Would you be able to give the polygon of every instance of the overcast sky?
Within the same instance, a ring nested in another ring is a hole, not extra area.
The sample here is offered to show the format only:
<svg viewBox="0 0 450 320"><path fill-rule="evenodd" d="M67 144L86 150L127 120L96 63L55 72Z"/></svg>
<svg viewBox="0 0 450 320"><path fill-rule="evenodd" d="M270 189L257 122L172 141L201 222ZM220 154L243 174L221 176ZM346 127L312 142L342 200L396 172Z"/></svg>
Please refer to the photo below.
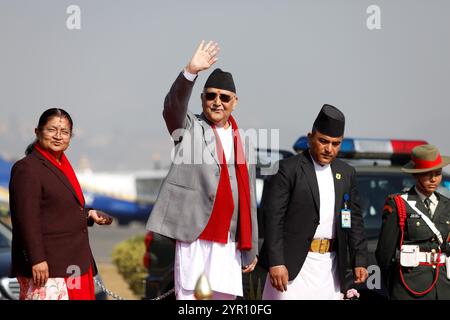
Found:
<svg viewBox="0 0 450 320"><path fill-rule="evenodd" d="M72 114L75 124L75 134L68 155L76 168L82 157L87 158L93 170L119 170L152 169L154 159L160 158L163 164L168 164L172 145L161 114L164 97L178 73L186 64L202 39L218 41L221 48L220 59L216 66L233 73L240 102L234 114L241 128L272 128L280 130L280 147L291 150L296 139L309 130L323 103L334 104L346 114L346 137L423 139L438 146L444 154L450 154L449 122L450 118L450 0L418 1L408 0L384 1L346 0L276 1L247 0L217 1L60 0L48 1L0 0L0 107L0 154L10 158L20 158L27 144L32 141L34 128L41 113L48 107L60 106ZM81 10L81 30L69 30L65 24L70 16L65 10L71 5L78 5ZM370 31L365 23L370 15L366 11L370 5L377 5L381 11L381 29ZM191 99L190 109L196 113L201 111L199 95L209 71L200 74Z"/></svg>

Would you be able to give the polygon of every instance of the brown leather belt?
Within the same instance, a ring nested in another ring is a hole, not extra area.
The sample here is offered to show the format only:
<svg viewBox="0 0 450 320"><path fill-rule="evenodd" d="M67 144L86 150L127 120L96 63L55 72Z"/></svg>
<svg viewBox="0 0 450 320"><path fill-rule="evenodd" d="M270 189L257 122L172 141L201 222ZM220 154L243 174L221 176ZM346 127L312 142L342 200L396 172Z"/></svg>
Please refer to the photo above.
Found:
<svg viewBox="0 0 450 320"><path fill-rule="evenodd" d="M311 252L315 252L323 254L328 252L332 252L335 251L335 239L313 239L311 243L309 251Z"/></svg>

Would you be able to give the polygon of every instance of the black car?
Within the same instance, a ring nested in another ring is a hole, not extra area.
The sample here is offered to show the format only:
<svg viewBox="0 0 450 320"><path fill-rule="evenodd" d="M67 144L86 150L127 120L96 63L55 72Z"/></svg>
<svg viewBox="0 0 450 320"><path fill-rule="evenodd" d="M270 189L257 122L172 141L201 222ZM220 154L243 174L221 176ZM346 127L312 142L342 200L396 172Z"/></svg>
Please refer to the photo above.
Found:
<svg viewBox="0 0 450 320"><path fill-rule="evenodd" d="M15 300L19 299L20 288L17 279L8 277L10 269L11 263L11 250L12 232L10 227L5 223L0 220L0 300ZM100 286L95 281L95 294L97 300L107 300L107 295L102 290ZM101 283L101 279L98 274L94 277Z"/></svg>
<svg viewBox="0 0 450 320"><path fill-rule="evenodd" d="M375 256L375 251L382 222L381 216L386 197L391 194L397 193L408 189L415 183L411 175L403 173L400 169L409 159L410 150L415 146L426 142L422 141L405 141L344 139L339 157L356 168L357 182L362 213L364 220L366 236L368 241L369 263L369 279L365 284L353 286L361 293L361 299L382 299L387 297L386 291L381 282ZM153 298L173 288L173 277L174 241L160 235L149 232L146 238L147 251L143 259L150 272L146 279L146 298ZM258 264L255 270L252 274L244 276L244 299L254 299L260 297L267 274ZM264 192L264 184L271 176L261 175L261 163L269 163L265 160L258 164L257 177L257 187L259 234L263 237L262 219L259 204ZM441 187L439 191L450 198L450 175L444 173ZM293 147L298 152L303 152L307 146L306 137L301 137ZM285 158L294 154L288 151L283 151L276 157L271 157L275 160ZM352 270L348 270L346 279L349 283L353 282ZM364 151L358 150L361 146L366 147ZM264 239L260 238L260 246Z"/></svg>

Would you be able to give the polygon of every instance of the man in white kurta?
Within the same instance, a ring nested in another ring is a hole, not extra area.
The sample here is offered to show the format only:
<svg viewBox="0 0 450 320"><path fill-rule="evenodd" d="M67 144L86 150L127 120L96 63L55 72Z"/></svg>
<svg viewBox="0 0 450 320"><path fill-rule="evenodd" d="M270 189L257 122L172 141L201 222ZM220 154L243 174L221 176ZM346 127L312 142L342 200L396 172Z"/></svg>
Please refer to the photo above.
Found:
<svg viewBox="0 0 450 320"><path fill-rule="evenodd" d="M209 69L217 60L219 48L217 43L202 41L189 62L172 85L165 99L163 115L167 128L175 143L174 158L168 174L161 187L157 200L147 223L147 229L176 240L176 249L174 271L175 293L177 299L194 299L195 285L202 274L206 275L213 293L212 299L232 299L243 294L242 273L253 271L257 262L258 238L255 187L255 161L249 159L251 146L241 140L236 120L231 115L237 104L238 99L232 74L217 68L209 75L201 94L202 114L194 114L187 109L192 90L199 72Z"/></svg>
<svg viewBox="0 0 450 320"><path fill-rule="evenodd" d="M334 106L324 105L319 113L307 138L307 148L297 155L280 161L278 172L269 180L267 198L263 199L264 241L260 254L261 265L269 271L263 294L263 299L320 299L333 300L340 299L341 293L346 291L351 284L346 282L346 272L350 266L353 272L355 283L363 283L367 278L367 243L365 239L363 220L359 204L354 168L337 158L342 143L345 124L345 118L342 112ZM351 259L346 259L349 252Z"/></svg>
<svg viewBox="0 0 450 320"><path fill-rule="evenodd" d="M241 252L237 247L237 243L229 234L228 243L224 244L206 240L199 239L190 243L177 241L176 245L174 275L175 281L175 291L177 299L182 300L195 300L194 291L198 278L204 273L208 280L212 291L214 300L233 300L238 296L243 296L241 260ZM238 202L238 197L235 173L233 169L234 165L233 142L232 128L230 124L229 128L217 127L217 132L221 142L229 170L234 202ZM186 77L192 79L192 75L184 73ZM231 228L237 228L232 223Z"/></svg>
<svg viewBox="0 0 450 320"><path fill-rule="evenodd" d="M309 252L300 272L294 280L288 282L287 291L281 292L272 287L268 274L265 285L263 299L270 300L307 300L311 299L318 300L337 300L341 298L339 280L337 274L337 269L336 252L330 252L322 253L314 252ZM313 160L316 175L319 189L320 199L320 223L315 233L314 238L319 239L335 239L335 230L334 226L335 220L334 210L335 206L335 194L333 177L330 164L322 165Z"/></svg>

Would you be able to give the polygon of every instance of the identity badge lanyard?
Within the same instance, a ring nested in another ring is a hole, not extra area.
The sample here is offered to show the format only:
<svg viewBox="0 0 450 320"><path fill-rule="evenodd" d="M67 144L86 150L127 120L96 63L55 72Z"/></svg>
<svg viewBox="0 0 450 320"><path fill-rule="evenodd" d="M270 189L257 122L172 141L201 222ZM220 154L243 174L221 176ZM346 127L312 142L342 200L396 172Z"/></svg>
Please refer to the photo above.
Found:
<svg viewBox="0 0 450 320"><path fill-rule="evenodd" d="M346 229L350 229L351 227L351 211L348 206L348 202L350 199L350 197L348 193L345 193L344 196L344 207L345 208L341 209L341 227Z"/></svg>

